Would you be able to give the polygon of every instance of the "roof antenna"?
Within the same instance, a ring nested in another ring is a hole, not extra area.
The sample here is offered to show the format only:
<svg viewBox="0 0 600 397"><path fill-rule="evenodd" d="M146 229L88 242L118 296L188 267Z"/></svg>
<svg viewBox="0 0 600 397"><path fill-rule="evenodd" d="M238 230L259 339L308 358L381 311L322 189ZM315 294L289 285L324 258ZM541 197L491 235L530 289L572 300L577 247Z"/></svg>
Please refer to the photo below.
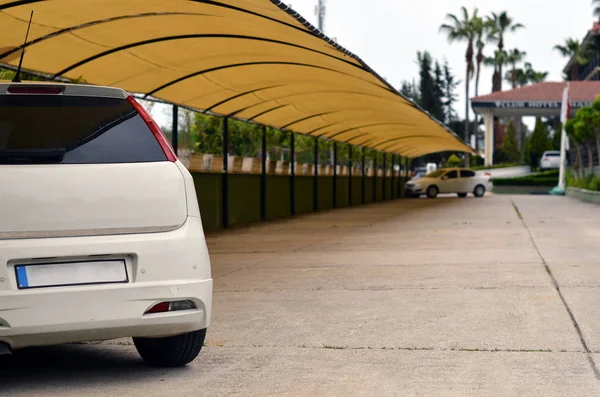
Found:
<svg viewBox="0 0 600 397"><path fill-rule="evenodd" d="M13 83L17 83L21 82L20 75L25 51L25 47L27 43L29 33L33 15L34 11L32 9L31 13L30 18L27 29L25 40L23 46L23 50L22 50L20 58L18 67L14 78L12 81Z"/></svg>

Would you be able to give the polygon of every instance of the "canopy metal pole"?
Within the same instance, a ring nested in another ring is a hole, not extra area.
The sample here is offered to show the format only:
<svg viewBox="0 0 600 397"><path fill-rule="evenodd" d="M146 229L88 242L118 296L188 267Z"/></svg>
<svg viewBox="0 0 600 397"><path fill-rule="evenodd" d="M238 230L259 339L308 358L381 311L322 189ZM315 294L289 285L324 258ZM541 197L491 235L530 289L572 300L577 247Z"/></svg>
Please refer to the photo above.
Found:
<svg viewBox="0 0 600 397"><path fill-rule="evenodd" d="M178 154L178 107L177 105L173 105L172 114L172 146L174 150L176 155Z"/></svg>
<svg viewBox="0 0 600 397"><path fill-rule="evenodd" d="M391 198L392 200L396 198L395 192L394 191L395 163L396 156L397 155L393 154L391 156L391 171L392 169L391 176Z"/></svg>
<svg viewBox="0 0 600 397"><path fill-rule="evenodd" d="M333 204L333 208L337 208L337 144L334 140L333 145L333 192L332 198Z"/></svg>
<svg viewBox="0 0 600 397"><path fill-rule="evenodd" d="M374 175L373 178L373 189L372 187L373 202L376 202L377 182L378 175L377 162L377 154L376 150L374 154L375 154L373 162Z"/></svg>
<svg viewBox="0 0 600 397"><path fill-rule="evenodd" d="M261 148L262 156L261 160L262 164L261 171L261 193L260 202L261 216L261 220L266 220L266 181L267 177L266 168L267 146L267 127L263 125L262 131L261 144Z"/></svg>
<svg viewBox="0 0 600 397"><path fill-rule="evenodd" d="M295 134L290 131L290 212L293 217L296 213L295 208Z"/></svg>
<svg viewBox="0 0 600 397"><path fill-rule="evenodd" d="M222 227L227 228L228 226L228 202L229 204L228 195L228 144L229 146L228 137L228 118L223 118L222 146L223 162L222 185Z"/></svg>
<svg viewBox="0 0 600 397"><path fill-rule="evenodd" d="M349 159L348 164L348 206L352 206L352 179L353 157L353 147L349 143L348 148Z"/></svg>
<svg viewBox="0 0 600 397"><path fill-rule="evenodd" d="M313 208L316 213L319 207L318 192L318 170L319 166L318 159L319 152L318 147L318 137L315 137L314 142L314 155L313 190Z"/></svg>
<svg viewBox="0 0 600 397"><path fill-rule="evenodd" d="M386 166L387 160L387 155L384 151L383 154L383 162L382 167L383 167L382 171L383 176L382 181L382 201L386 201L386 186L387 170Z"/></svg>
<svg viewBox="0 0 600 397"><path fill-rule="evenodd" d="M366 204L366 191L365 193L366 187L366 172L365 174L366 168L366 167L365 147L362 147L362 166L361 164L362 172L362 205Z"/></svg>

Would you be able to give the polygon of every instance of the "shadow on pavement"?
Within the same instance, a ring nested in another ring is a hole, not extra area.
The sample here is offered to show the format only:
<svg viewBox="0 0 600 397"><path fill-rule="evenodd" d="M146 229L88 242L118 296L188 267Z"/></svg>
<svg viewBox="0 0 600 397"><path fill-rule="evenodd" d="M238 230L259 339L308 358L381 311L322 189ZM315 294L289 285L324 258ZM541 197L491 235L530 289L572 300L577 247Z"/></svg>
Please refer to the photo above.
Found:
<svg viewBox="0 0 600 397"><path fill-rule="evenodd" d="M12 364L5 369L0 371L0 395L4 396L8 393L20 392L24 395L44 394L51 392L60 394L60 391L79 386L84 386L88 388L96 386L100 390L110 390L112 385L122 382L147 384L148 380L159 381L163 375L172 378L175 374L188 372L188 368L168 369L159 369L147 366L139 357L133 346L116 346L81 344L65 345L24 349L15 351Z"/></svg>

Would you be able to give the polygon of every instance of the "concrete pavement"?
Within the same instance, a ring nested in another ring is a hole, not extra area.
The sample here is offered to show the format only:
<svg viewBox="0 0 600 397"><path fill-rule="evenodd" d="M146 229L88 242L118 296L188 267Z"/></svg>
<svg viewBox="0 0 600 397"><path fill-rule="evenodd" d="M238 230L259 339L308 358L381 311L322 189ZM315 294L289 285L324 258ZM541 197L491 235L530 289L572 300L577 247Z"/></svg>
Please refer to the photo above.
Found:
<svg viewBox="0 0 600 397"><path fill-rule="evenodd" d="M91 345L72 345L19 351L16 368L0 374L0 396L202 396L594 396L600 392L596 363L600 363L600 270L600 207L563 197L490 195L483 199L442 198L399 201L330 212L224 232L209 237L215 283L213 323L202 355L186 369L162 370L145 367L127 340Z"/></svg>

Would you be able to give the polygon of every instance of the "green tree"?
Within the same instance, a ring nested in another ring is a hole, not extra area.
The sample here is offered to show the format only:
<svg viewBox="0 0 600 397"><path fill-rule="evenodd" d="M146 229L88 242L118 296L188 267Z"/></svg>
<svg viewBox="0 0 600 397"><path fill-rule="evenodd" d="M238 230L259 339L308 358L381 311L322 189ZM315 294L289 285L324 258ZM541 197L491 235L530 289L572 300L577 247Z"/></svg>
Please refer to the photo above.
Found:
<svg viewBox="0 0 600 397"><path fill-rule="evenodd" d="M585 136L582 136L581 133L576 131L575 127L576 119L572 118L568 119L565 125L565 130L571 141L575 147L577 156L577 172L579 178L583 178L583 166L581 150L580 146L585 142Z"/></svg>
<svg viewBox="0 0 600 397"><path fill-rule="evenodd" d="M516 137L514 121L510 121L505 138L501 147L505 160L510 163L520 163L522 157L521 153L519 149L519 144Z"/></svg>
<svg viewBox="0 0 600 397"><path fill-rule="evenodd" d="M417 53L417 58L420 70L420 81L419 88L421 99L420 105L432 115L437 118L443 121L443 110L442 97L443 93L441 87L437 87L437 76L433 69L433 62L430 54L426 51Z"/></svg>
<svg viewBox="0 0 600 397"><path fill-rule="evenodd" d="M479 86L481 69L485 59L484 50L486 43L494 41L497 33L495 25L489 21L484 21L484 19L479 17L474 17L472 22L476 38L476 43L477 53L475 59L476 63L475 84L475 97L479 96Z"/></svg>
<svg viewBox="0 0 600 397"><path fill-rule="evenodd" d="M501 67L508 64L507 55L505 51L496 50L493 57L484 57L484 64L487 66L493 67L494 71L492 77L492 91L495 92L500 90L501 84L501 77L500 71Z"/></svg>
<svg viewBox="0 0 600 397"><path fill-rule="evenodd" d="M462 159L455 154L452 154L447 160L445 165L448 167L459 167L462 163L463 162Z"/></svg>
<svg viewBox="0 0 600 397"><path fill-rule="evenodd" d="M444 102L445 124L448 125L454 121L458 118L456 111L454 108L454 104L458 100L458 96L455 91L459 83L455 78L448 64L447 60L445 60L443 69L444 75Z"/></svg>
<svg viewBox="0 0 600 397"><path fill-rule="evenodd" d="M445 118L444 100L445 90L445 86L444 75L441 67L437 59L435 63L434 74L434 86L435 106L433 114L435 118L443 122Z"/></svg>
<svg viewBox="0 0 600 397"><path fill-rule="evenodd" d="M421 100L419 91L418 87L414 81L411 82L406 80L401 83L401 88L400 90L401 94L408 98L412 99L414 102L420 104Z"/></svg>
<svg viewBox="0 0 600 397"><path fill-rule="evenodd" d="M494 32L493 37L498 44L498 51L503 54L504 51L504 44L505 35L510 32L513 33L525 27L523 24L517 23L510 17L506 11L503 11L499 13L493 13L487 18L487 22L494 27L493 32ZM493 89L493 91L502 91L503 63L501 62L496 65L497 76L495 80L496 85Z"/></svg>
<svg viewBox="0 0 600 397"><path fill-rule="evenodd" d="M507 52L507 61L511 64L512 68L511 75L511 81L513 89L517 87L517 72L516 74L517 69L516 64L522 62L526 55L526 52L522 51L518 49L512 49Z"/></svg>
<svg viewBox="0 0 600 397"><path fill-rule="evenodd" d="M466 62L465 75L465 92L466 96L465 105L465 140L469 141L469 112L470 82L474 73L474 47L476 36L476 32L474 26L474 19L476 19L478 10L476 8L471 16L466 7L462 6L460 18L453 14L447 14L446 19L448 22L440 26L440 31L446 35L450 43L455 42L467 42L467 47L465 57Z"/></svg>
<svg viewBox="0 0 600 397"><path fill-rule="evenodd" d="M580 44L579 40L568 37L563 45L555 45L554 50L558 51L565 57L573 60L570 79L573 80L578 80L578 66L587 64L597 55L597 48L591 43Z"/></svg>
<svg viewBox="0 0 600 397"><path fill-rule="evenodd" d="M593 15L599 18L599 22L600 20L600 0L592 0L592 4L594 7L593 11Z"/></svg>
<svg viewBox="0 0 600 397"><path fill-rule="evenodd" d="M551 149L551 144L548 135L548 130L546 124L542 122L541 118L536 118L536 122L534 130L529 138L528 146L526 144L526 154L528 162L531 160L532 154L536 154L537 160L539 160L544 152ZM537 168L540 164L530 164L533 168Z"/></svg>

